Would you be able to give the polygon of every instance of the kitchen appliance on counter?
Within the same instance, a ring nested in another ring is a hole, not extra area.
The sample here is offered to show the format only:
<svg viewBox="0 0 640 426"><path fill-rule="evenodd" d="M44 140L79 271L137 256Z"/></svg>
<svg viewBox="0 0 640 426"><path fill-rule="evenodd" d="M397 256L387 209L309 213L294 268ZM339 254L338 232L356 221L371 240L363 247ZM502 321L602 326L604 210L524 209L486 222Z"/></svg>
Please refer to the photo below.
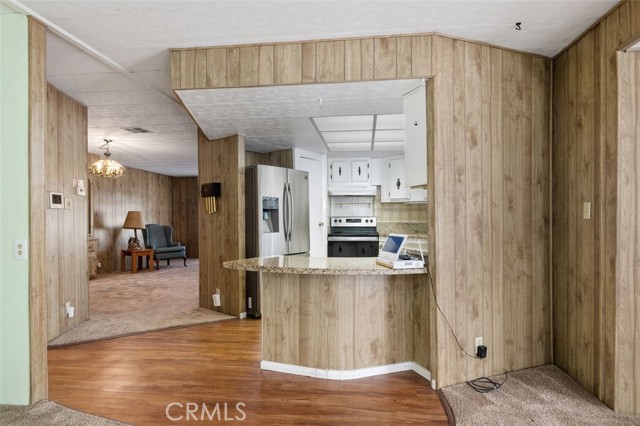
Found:
<svg viewBox="0 0 640 426"><path fill-rule="evenodd" d="M330 218L330 231L328 235L328 257L377 257L379 253L379 236L377 230L376 221L376 217L334 217Z"/></svg>
<svg viewBox="0 0 640 426"><path fill-rule="evenodd" d="M299 254L309 252L310 246L309 223L309 195L308 172L271 166L259 165L245 168L245 206L246 258ZM247 271L246 276L246 299L247 315L258 318L261 314L260 299L261 287L259 273Z"/></svg>

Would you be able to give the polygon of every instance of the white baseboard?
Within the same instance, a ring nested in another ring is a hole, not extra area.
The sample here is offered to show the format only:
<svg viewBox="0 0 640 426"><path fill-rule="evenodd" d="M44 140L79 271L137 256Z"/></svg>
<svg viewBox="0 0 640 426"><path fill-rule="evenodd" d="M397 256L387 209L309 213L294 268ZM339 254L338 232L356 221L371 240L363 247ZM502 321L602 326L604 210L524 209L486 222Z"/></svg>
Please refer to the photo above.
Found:
<svg viewBox="0 0 640 426"><path fill-rule="evenodd" d="M429 370L418 364L414 362L412 362L412 370L427 380L431 381L431 374Z"/></svg>
<svg viewBox="0 0 640 426"><path fill-rule="evenodd" d="M325 379L334 380L349 380L380 375L412 370L428 380L432 380L430 371L419 365L411 361L372 367L350 370L336 370L320 369L262 360L260 365L261 369L285 373Z"/></svg>

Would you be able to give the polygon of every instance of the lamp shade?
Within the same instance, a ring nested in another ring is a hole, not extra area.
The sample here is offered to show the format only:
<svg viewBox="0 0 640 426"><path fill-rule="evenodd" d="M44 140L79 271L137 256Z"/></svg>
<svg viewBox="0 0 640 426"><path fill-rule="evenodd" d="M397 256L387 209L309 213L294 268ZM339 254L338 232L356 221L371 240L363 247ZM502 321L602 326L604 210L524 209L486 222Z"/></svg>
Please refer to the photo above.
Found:
<svg viewBox="0 0 640 426"><path fill-rule="evenodd" d="M125 229L141 229L145 228L145 224L142 215L141 211L128 211L123 227Z"/></svg>

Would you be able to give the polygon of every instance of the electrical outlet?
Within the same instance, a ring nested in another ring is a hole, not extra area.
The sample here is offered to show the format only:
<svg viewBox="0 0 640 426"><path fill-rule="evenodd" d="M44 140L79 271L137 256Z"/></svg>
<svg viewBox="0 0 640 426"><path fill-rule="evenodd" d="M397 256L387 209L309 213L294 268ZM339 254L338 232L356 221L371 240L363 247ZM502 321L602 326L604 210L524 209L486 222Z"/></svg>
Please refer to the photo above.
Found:
<svg viewBox="0 0 640 426"><path fill-rule="evenodd" d="M27 240L21 239L19 240L14 240L14 259L19 260L27 260Z"/></svg>
<svg viewBox="0 0 640 426"><path fill-rule="evenodd" d="M481 336L475 338L475 345L476 351L479 346L483 346L483 337Z"/></svg>
<svg viewBox="0 0 640 426"><path fill-rule="evenodd" d="M100 268L102 267L102 263L101 260L97 260L97 267Z"/></svg>
<svg viewBox="0 0 640 426"><path fill-rule="evenodd" d="M583 219L587 219L587 220L591 219L591 202L584 202L583 205Z"/></svg>

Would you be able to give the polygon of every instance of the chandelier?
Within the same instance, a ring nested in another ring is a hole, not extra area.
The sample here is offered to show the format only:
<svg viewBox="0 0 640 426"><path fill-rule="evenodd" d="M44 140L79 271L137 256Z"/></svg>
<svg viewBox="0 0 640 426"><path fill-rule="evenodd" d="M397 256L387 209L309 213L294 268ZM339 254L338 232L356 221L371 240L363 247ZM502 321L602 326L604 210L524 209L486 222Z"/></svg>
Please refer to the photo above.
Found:
<svg viewBox="0 0 640 426"><path fill-rule="evenodd" d="M92 174L96 174L103 177L114 178L122 176L124 172L124 168L121 164L114 160L109 159L111 154L109 150L109 144L113 141L108 139L104 139L105 144L98 148L103 149L107 150L104 154L105 158L97 161L90 166L89 169Z"/></svg>

